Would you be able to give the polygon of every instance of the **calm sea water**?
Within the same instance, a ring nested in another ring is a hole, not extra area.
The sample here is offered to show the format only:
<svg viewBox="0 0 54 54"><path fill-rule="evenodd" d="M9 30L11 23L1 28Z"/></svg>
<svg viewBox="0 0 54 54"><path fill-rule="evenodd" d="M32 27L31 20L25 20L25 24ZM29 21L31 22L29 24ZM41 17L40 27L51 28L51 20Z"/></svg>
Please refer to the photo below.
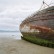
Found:
<svg viewBox="0 0 54 54"><path fill-rule="evenodd" d="M22 34L19 32L0 32L0 38L8 38L17 39L21 39Z"/></svg>

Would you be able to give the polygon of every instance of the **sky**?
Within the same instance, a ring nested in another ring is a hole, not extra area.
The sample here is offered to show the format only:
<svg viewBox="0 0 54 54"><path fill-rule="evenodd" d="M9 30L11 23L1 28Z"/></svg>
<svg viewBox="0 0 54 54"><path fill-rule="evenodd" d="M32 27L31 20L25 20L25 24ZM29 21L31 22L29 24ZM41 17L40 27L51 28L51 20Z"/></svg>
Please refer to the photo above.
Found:
<svg viewBox="0 0 54 54"><path fill-rule="evenodd" d="M19 31L19 27L22 22L22 21L35 12L40 9L40 8L42 4L42 2L43 0L0 0L0 30L8 30L12 31L10 30L15 31ZM54 1L54 0L44 0L47 4L53 3Z"/></svg>

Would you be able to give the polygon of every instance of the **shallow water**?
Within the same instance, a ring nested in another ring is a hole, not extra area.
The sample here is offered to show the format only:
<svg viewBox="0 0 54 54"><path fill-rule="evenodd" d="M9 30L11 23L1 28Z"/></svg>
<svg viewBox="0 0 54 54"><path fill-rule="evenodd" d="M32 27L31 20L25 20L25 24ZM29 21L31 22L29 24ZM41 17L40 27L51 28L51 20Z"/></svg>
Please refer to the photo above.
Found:
<svg viewBox="0 0 54 54"><path fill-rule="evenodd" d="M0 38L8 38L17 39L21 39L21 35L22 36L20 32L0 32Z"/></svg>

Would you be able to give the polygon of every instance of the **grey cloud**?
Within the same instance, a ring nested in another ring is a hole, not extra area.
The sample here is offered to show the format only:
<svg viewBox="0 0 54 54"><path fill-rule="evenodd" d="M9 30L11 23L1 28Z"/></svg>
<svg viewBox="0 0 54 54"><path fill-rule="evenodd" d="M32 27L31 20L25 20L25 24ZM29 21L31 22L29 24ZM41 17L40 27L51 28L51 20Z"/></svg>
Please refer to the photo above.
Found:
<svg viewBox="0 0 54 54"><path fill-rule="evenodd" d="M22 21L27 17L33 13L41 7L42 0L0 0L0 29L13 30L19 30L19 26ZM52 0L48 0L49 1L48 3ZM46 0L44 0L46 1L48 1Z"/></svg>
<svg viewBox="0 0 54 54"><path fill-rule="evenodd" d="M13 4L35 4L37 2L38 3L40 1L36 0L0 0L0 3L3 4L10 4L8 5Z"/></svg>

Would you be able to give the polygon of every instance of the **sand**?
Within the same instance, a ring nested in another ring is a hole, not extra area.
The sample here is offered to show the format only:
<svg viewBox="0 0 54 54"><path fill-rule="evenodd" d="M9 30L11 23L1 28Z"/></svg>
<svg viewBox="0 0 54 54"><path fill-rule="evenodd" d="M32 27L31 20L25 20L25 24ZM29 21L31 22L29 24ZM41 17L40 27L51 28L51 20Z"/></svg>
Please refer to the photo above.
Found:
<svg viewBox="0 0 54 54"><path fill-rule="evenodd" d="M0 54L54 54L54 49L52 48L45 47L41 46L28 42L24 40L17 40L9 38L0 38Z"/></svg>

